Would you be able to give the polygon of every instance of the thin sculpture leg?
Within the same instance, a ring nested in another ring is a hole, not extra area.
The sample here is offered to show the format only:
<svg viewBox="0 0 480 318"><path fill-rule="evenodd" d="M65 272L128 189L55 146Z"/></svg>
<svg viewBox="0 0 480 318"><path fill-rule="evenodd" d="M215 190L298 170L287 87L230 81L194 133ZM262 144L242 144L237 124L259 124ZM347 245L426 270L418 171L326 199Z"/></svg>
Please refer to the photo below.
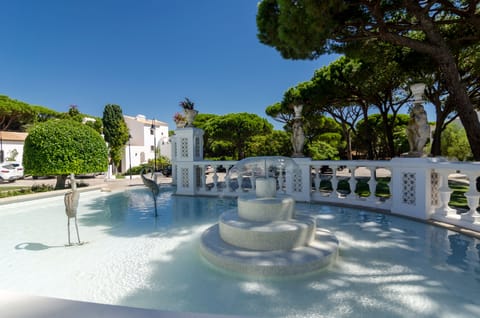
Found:
<svg viewBox="0 0 480 318"><path fill-rule="evenodd" d="M71 218L67 217L67 222L68 238L68 246L69 246L73 245L71 244L70 233L70 219Z"/></svg>
<svg viewBox="0 0 480 318"><path fill-rule="evenodd" d="M79 200L79 193L76 188L76 184L73 173L71 175L71 179L72 191L65 193L64 199L65 207L65 211L67 216L68 240L68 246L73 245L71 244L70 225L70 219L75 217L75 226L77 234L78 242L81 245L78 228L77 219L77 211Z"/></svg>
<svg viewBox="0 0 480 318"><path fill-rule="evenodd" d="M78 244L81 244L81 242L79 234L78 226L77 221L77 217L75 217L75 224L77 236L78 242Z"/></svg>

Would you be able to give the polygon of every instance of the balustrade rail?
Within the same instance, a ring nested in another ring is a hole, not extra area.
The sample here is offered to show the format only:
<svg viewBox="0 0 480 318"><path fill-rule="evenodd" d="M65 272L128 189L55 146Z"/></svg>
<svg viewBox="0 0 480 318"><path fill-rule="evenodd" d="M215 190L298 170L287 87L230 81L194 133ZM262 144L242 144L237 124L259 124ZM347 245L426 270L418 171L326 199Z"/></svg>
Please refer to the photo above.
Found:
<svg viewBox="0 0 480 318"><path fill-rule="evenodd" d="M292 195L299 201L340 204L378 209L424 220L432 219L474 230L480 231L480 214L478 213L480 196L480 163L463 163L442 161L434 158L398 158L388 161L314 161L302 159L298 161L300 171L291 176L279 170L274 176L277 180L278 192ZM242 193L255 190L255 175L232 177L227 173L237 161L191 161L192 184L193 190L183 193L182 187L177 188L177 194L190 194L212 196L237 196ZM452 205L452 194L455 198L455 202L465 202L460 205Z"/></svg>

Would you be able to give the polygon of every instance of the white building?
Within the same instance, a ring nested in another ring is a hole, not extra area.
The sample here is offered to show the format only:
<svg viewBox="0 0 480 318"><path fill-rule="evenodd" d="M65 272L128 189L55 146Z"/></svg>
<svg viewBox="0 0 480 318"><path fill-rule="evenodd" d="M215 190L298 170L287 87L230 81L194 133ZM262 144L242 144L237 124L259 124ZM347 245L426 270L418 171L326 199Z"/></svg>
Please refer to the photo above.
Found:
<svg viewBox="0 0 480 318"><path fill-rule="evenodd" d="M3 153L4 157L3 160L12 159L12 161L22 162L24 145L25 140L28 134L24 132L20 132L0 131L0 149Z"/></svg>
<svg viewBox="0 0 480 318"><path fill-rule="evenodd" d="M126 172L130 167L135 167L154 159L155 155L154 152L156 142L157 152L157 156L164 156L171 159L171 150L170 139L168 135L168 125L167 123L152 119L148 119L143 115L138 115L134 117L130 116L124 115L124 119L129 130L131 138L129 143L126 145L121 165L121 172Z"/></svg>

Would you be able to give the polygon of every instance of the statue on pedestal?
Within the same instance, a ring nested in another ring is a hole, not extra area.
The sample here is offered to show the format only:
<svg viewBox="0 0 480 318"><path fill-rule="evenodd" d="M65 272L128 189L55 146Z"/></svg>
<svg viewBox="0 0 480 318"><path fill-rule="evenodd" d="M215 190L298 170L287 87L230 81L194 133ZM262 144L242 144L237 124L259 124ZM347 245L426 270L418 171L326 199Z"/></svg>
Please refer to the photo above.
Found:
<svg viewBox="0 0 480 318"><path fill-rule="evenodd" d="M425 146L430 135L430 127L428 123L427 116L426 112L424 108L421 104L417 103L413 107L410 112L410 118L409 123L406 129L406 132L410 148L408 155L415 157L420 157L424 155L423 149Z"/></svg>
<svg viewBox="0 0 480 318"><path fill-rule="evenodd" d="M423 96L426 85L422 83L417 83L410 86L414 98L413 102L414 106L410 109L410 119L406 129L406 133L410 148L409 152L401 156L405 157L421 157L425 156L423 150L430 136L430 127L427 118L427 114L422 104L423 100Z"/></svg>
<svg viewBox="0 0 480 318"><path fill-rule="evenodd" d="M303 124L301 114L304 105L295 105L294 108L295 115L292 128L292 144L294 152L293 151L292 157L304 157L303 151L305 140L303 129Z"/></svg>

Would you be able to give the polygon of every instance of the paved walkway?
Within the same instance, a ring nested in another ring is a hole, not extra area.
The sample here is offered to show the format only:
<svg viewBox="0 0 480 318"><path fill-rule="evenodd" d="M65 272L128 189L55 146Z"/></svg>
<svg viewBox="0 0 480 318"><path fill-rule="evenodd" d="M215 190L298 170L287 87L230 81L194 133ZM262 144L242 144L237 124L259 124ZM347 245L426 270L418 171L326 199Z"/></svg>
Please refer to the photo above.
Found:
<svg viewBox="0 0 480 318"><path fill-rule="evenodd" d="M88 186L102 186L115 188L122 187L132 186L137 185L144 185L139 175L133 175L131 180L129 176L121 179L106 179L104 175L100 175L96 177L92 177L76 178L77 182L82 183L88 184ZM50 185L54 186L56 183L56 178L49 178L33 179L32 177L28 177L24 179L16 180L15 182L9 183L8 182L0 183L0 190L5 187L20 186L30 187L34 185ZM157 176L157 183L171 183L171 178L169 177Z"/></svg>

